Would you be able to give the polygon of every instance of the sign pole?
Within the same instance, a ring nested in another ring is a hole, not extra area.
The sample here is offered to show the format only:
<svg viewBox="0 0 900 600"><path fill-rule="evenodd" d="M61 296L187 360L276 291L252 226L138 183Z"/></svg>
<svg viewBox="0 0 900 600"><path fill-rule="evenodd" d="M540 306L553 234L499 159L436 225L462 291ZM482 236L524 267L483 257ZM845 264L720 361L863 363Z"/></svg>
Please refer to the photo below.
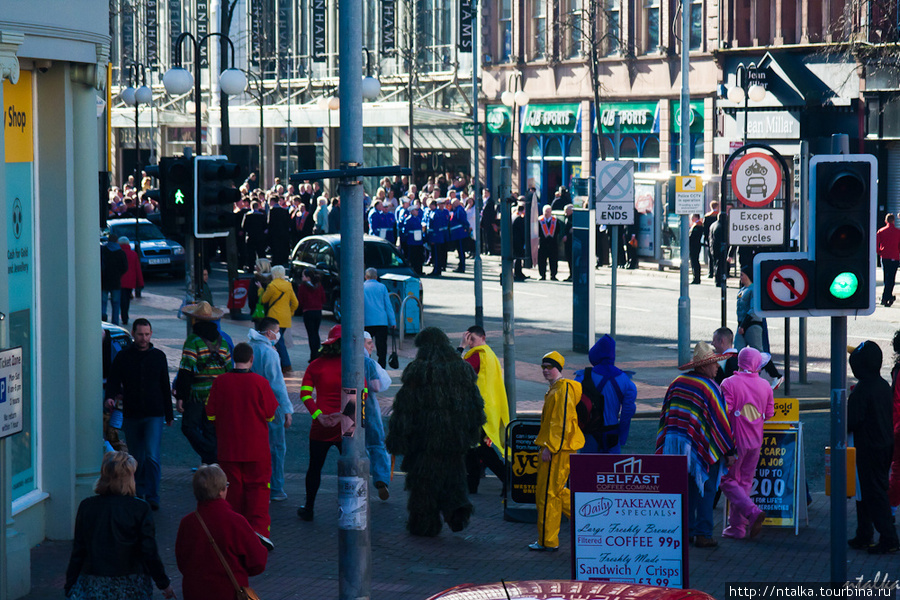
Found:
<svg viewBox="0 0 900 600"><path fill-rule="evenodd" d="M610 320L609 335L615 339L616 333L616 315L617 293L617 276L619 248L621 244L617 225L612 225L610 230L611 250L612 255L611 260L611 268L610 301L611 305L610 310ZM617 110L614 116L614 158L617 162L620 157L621 125L620 120L620 116Z"/></svg>
<svg viewBox="0 0 900 600"><path fill-rule="evenodd" d="M680 224L680 295L678 301L678 342L679 364L688 363L691 355L689 277L689 215L681 215ZM680 175L686 175L690 173L691 139L690 134L690 101L689 78L690 67L689 50L690 31L691 23L685 10L682 10L681 19L682 30L681 45L681 77L682 83L680 101Z"/></svg>

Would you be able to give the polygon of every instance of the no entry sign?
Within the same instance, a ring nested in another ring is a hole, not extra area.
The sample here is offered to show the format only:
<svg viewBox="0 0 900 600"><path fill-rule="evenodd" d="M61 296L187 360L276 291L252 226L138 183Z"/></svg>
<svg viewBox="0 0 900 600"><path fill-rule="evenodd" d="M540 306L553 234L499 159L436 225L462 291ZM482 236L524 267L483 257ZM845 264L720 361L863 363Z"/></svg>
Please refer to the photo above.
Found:
<svg viewBox="0 0 900 600"><path fill-rule="evenodd" d="M809 292L809 282L806 274L797 267L790 265L776 267L770 275L766 284L768 293L773 302L784 307L792 307L801 303L807 296Z"/></svg>

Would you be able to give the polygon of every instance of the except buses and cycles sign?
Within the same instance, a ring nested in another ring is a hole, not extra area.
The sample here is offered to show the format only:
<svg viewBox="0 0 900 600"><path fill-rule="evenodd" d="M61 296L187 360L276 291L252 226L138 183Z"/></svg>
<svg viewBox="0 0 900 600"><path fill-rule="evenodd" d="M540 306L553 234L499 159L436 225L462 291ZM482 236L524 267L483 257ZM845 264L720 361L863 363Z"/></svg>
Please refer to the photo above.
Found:
<svg viewBox="0 0 900 600"><path fill-rule="evenodd" d="M570 488L573 496L571 525L573 550L572 579L648 584L664 587L682 588L688 586L687 554L687 460L685 456L577 454L571 456Z"/></svg>

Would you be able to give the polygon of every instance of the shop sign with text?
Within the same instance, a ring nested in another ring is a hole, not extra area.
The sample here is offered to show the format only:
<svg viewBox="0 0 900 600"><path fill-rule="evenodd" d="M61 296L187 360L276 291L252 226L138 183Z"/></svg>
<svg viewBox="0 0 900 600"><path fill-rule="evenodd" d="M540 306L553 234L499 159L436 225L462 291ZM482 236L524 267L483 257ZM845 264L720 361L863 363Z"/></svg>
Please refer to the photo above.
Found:
<svg viewBox="0 0 900 600"><path fill-rule="evenodd" d="M522 120L521 133L573 133L580 132L580 103L571 103L569 104L535 105L526 106Z"/></svg>
<svg viewBox="0 0 900 600"><path fill-rule="evenodd" d="M659 128L657 120L658 102L613 103L602 104L600 108L599 125L601 133L608 134L614 133L615 114L619 114L621 132L627 134L647 134L657 132Z"/></svg>

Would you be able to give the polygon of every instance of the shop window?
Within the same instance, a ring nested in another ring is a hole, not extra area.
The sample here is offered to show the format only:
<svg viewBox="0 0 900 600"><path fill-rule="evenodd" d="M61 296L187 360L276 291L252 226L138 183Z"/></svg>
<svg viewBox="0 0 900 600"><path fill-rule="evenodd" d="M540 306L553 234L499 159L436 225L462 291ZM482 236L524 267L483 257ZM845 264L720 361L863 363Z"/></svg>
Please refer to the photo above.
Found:
<svg viewBox="0 0 900 600"><path fill-rule="evenodd" d="M633 159L639 157L637 145L635 139L629 136L630 137L623 136L620 143L620 158L625 159Z"/></svg>
<svg viewBox="0 0 900 600"><path fill-rule="evenodd" d="M571 139L566 154L566 160L570 162L580 162L582 158L581 146L581 142L580 138L575 138Z"/></svg>
<svg viewBox="0 0 900 600"><path fill-rule="evenodd" d="M644 49L645 53L656 53L659 51L660 37L660 0L644 0L643 22L644 44Z"/></svg>
<svg viewBox="0 0 900 600"><path fill-rule="evenodd" d="M498 38L499 46L498 53L500 57L500 62L510 62L512 58L512 0L500 0Z"/></svg>
<svg viewBox="0 0 900 600"><path fill-rule="evenodd" d="M653 136L649 136L645 141L642 150L640 163L638 166L640 171L649 172L659 172L659 159L660 149L658 137Z"/></svg>
<svg viewBox="0 0 900 600"><path fill-rule="evenodd" d="M563 156L561 141L557 138L551 138L547 143L544 156L544 160L562 161L564 157Z"/></svg>
<svg viewBox="0 0 900 600"><path fill-rule="evenodd" d="M532 25L531 29L532 43L532 59L542 59L546 57L547 25L546 5L544 0L532 0L531 7Z"/></svg>
<svg viewBox="0 0 900 600"><path fill-rule="evenodd" d="M539 140L535 136L530 136L526 144L526 155L527 159L532 160L541 160L541 150Z"/></svg>
<svg viewBox="0 0 900 600"><path fill-rule="evenodd" d="M601 138L601 151L600 156L605 160L614 160L614 150L613 139L605 136Z"/></svg>
<svg viewBox="0 0 900 600"><path fill-rule="evenodd" d="M606 0L606 6L604 12L605 20L606 55L614 55L619 53L621 33L620 28L620 9L619 0Z"/></svg>
<svg viewBox="0 0 900 600"><path fill-rule="evenodd" d="M582 55L582 48L581 46L584 21L582 11L582 0L565 0L565 10L564 21L567 25L564 32L564 56L567 58L574 58Z"/></svg>
<svg viewBox="0 0 900 600"><path fill-rule="evenodd" d="M703 50L703 4L702 0L692 0L690 4L690 41L689 50Z"/></svg>

